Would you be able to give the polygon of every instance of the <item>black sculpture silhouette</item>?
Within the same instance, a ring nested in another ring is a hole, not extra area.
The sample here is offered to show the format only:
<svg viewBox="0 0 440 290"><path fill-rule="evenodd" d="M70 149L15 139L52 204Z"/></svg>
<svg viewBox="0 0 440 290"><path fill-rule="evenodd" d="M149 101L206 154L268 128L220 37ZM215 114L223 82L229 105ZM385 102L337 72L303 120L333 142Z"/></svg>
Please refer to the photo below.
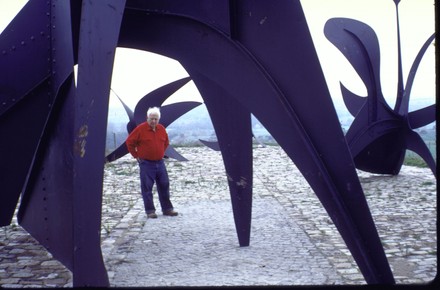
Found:
<svg viewBox="0 0 440 290"><path fill-rule="evenodd" d="M325 35L348 59L359 75L367 88L367 97L361 97L350 91L341 83L342 96L348 110L355 118L346 134L346 138L357 168L368 172L395 175L399 173L404 160L406 149L412 150L422 157L436 176L436 165L433 157L424 141L414 129L419 128L435 121L435 104L413 112L409 112L409 102L412 85L419 65L425 52L434 39L434 34L429 37L418 53L409 72L405 88L403 84L400 33L398 18L398 5L400 1L395 1L397 17L398 49L398 81L396 102L393 109L388 105L381 91L380 74L380 55L379 44L374 30L366 24L353 19L339 18L330 19L325 26Z"/></svg>

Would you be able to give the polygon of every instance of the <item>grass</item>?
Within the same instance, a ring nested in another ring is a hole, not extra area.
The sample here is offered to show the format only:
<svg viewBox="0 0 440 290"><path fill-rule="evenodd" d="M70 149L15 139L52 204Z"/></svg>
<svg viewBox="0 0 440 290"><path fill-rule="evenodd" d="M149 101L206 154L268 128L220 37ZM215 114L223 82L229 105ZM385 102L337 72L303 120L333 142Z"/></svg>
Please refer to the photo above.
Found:
<svg viewBox="0 0 440 290"><path fill-rule="evenodd" d="M425 186L429 186L434 185L434 183L429 181L425 181L427 182L423 182L422 185Z"/></svg>
<svg viewBox="0 0 440 290"><path fill-rule="evenodd" d="M404 160L404 165L417 167L422 168L427 168L428 166L424 160L420 157L415 155L413 156L406 156Z"/></svg>

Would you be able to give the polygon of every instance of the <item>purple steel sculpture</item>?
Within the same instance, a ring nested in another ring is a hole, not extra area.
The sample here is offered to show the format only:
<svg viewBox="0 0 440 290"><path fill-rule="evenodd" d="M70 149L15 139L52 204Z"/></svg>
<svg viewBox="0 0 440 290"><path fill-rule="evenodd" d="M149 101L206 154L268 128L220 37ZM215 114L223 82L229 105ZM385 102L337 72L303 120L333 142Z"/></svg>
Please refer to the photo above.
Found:
<svg viewBox="0 0 440 290"><path fill-rule="evenodd" d="M211 149L215 151L219 151L221 150L217 141L210 141L199 139L200 142Z"/></svg>
<svg viewBox="0 0 440 290"><path fill-rule="evenodd" d="M406 149L410 149L420 155L429 166L435 176L436 174L436 164L427 146L418 133L412 130L426 125L435 121L435 104L413 112L409 112L409 102L412 85L419 65L425 52L434 39L434 34L430 36L420 50L409 72L405 88L403 84L399 21L398 14L398 5L400 1L394 1L396 6L398 46L398 77L397 96L394 109L390 108L385 100L381 90L380 75L380 53L378 41L375 33L368 25L352 19L338 18L330 19L325 25L325 35L347 58L356 70L367 87L367 97L361 97L351 92L341 83L341 88L344 101L349 111L355 118L347 133L346 138L354 159L357 168L373 173L398 175L404 160Z"/></svg>
<svg viewBox="0 0 440 290"><path fill-rule="evenodd" d="M184 78L161 87L144 96L138 103L135 108L135 112L134 113L122 100L119 96L117 96L124 108L129 118L127 125L128 134L138 125L145 121L145 114L149 107L155 106L160 107L165 100L183 86L190 81L190 78ZM181 102L164 106L161 109L163 113L161 119L161 124L166 127L169 125L181 116L189 111L202 104L199 102ZM129 153L128 150L124 142L104 159L107 162L111 162ZM180 161L187 161L187 159L180 154L170 144L165 153L166 156Z"/></svg>
<svg viewBox="0 0 440 290"><path fill-rule="evenodd" d="M125 1L62 1L30 0L0 36L0 94L1 98L0 125L0 135L7 137L1 141L0 176L0 225L6 225L10 223L18 198L22 195L17 221L73 273L74 285L108 285L108 278L102 258L100 244L103 162L109 90L114 55L125 5ZM77 88L74 83L73 65L78 62Z"/></svg>
<svg viewBox="0 0 440 290"><path fill-rule="evenodd" d="M161 54L178 60L188 72L202 95L214 125L227 174L239 246L249 246L252 202L252 147L251 114L255 115L297 166L314 191L339 231L368 283L394 284L394 280L367 203L325 81L300 2L296 0L242 0L238 1L214 0L153 0L149 1L119 0L81 1L31 0L0 36L0 134L13 142L1 141L0 172L0 225L9 225L21 193L22 197L19 209L19 223L72 272L74 286L109 286L100 248L100 224L108 101L114 53L117 46L140 49ZM78 62L78 82L74 86L73 67Z"/></svg>

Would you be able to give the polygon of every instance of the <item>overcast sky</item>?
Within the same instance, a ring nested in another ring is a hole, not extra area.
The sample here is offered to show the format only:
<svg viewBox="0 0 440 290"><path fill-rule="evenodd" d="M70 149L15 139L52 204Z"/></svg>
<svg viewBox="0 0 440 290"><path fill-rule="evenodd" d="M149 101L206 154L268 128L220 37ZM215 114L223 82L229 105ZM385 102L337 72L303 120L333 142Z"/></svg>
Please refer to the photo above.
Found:
<svg viewBox="0 0 440 290"><path fill-rule="evenodd" d="M372 27L378 36L381 53L381 83L384 96L392 107L394 106L397 84L397 47L396 14L394 1L390 0L302 0L302 4L331 94L336 103L342 100L339 85L340 80L347 88L360 95L366 95L366 89L348 62L338 49L325 38L323 30L326 21L333 17L344 17L356 19L365 23ZM133 108L139 99L149 92L161 86L188 75L177 61L160 56L141 51L118 48L115 59L112 83L112 89ZM406 82L407 75L415 57L423 44L435 30L434 11L434 0L400 0L399 11L402 51L403 57L403 78ZM428 98L435 102L435 58L434 45L431 45L420 64L412 90L411 99L418 97ZM28 0L0 0L0 32L4 29L9 22ZM170 98L165 104L174 102L190 100L202 101L194 84L191 82ZM111 104L118 104L113 95Z"/></svg>

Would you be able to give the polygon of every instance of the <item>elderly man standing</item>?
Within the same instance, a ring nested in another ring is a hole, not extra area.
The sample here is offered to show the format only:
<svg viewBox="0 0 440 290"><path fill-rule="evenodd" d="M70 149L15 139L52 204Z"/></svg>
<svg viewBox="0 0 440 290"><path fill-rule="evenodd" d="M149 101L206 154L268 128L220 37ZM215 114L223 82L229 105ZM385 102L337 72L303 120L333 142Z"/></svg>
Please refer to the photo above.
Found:
<svg viewBox="0 0 440 290"><path fill-rule="evenodd" d="M166 168L163 158L169 143L168 135L164 126L158 123L161 115L159 107L148 108L147 115L147 121L139 125L131 132L126 140L127 149L133 157L137 159L140 169L140 175L141 191L144 203L146 213L149 218L157 218L156 210L154 205L152 189L155 181L163 215L170 216L177 216L178 214L174 209L170 199L168 174Z"/></svg>

